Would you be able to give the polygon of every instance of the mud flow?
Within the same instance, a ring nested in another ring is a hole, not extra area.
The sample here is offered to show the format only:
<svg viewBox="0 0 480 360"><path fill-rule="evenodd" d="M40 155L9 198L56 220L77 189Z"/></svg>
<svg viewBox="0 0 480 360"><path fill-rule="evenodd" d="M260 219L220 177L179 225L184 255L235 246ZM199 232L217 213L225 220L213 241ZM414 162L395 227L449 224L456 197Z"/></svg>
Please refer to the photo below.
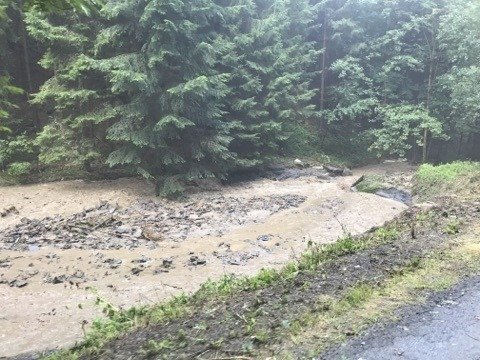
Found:
<svg viewBox="0 0 480 360"><path fill-rule="evenodd" d="M265 267L278 268L304 251L309 244L333 242L345 233L358 234L389 221L408 207L403 203L375 195L352 192L350 188L362 171L405 174L405 170L385 166L374 168L362 169L353 175L333 177L321 169L290 170L282 172L278 170L266 177L191 195L183 202L173 202L154 198L148 184L136 179L124 179L94 183L82 181L2 188L0 198L0 345L0 357L39 352L71 345L82 338L84 332L101 313L94 303L97 294L119 307L153 304L175 294L193 292L207 279L217 279L227 274L250 275Z"/></svg>

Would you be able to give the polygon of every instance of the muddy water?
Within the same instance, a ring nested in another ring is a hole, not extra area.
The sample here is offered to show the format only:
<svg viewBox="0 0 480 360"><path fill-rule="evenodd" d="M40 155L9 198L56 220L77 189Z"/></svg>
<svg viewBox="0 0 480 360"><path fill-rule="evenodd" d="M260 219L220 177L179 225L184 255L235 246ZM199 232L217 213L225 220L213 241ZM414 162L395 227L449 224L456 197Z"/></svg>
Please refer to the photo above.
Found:
<svg viewBox="0 0 480 360"><path fill-rule="evenodd" d="M95 296L90 288L94 288L102 297L120 307L154 303L178 293L195 291L204 281L232 273L242 275L254 274L264 267L280 267L286 262L300 255L309 243L326 243L334 241L344 233L358 234L393 218L407 207L403 204L373 195L350 192L350 185L356 178L350 177L325 181L307 177L279 182L268 180L260 180L221 190L226 199L294 195L304 196L307 200L295 207L270 213L253 209L246 217L250 220L237 225L234 221L213 224L210 233L222 235L192 235L183 240L173 237L150 246L140 246L131 250L60 249L50 246L38 247L34 244L29 246L30 251L0 251L0 305L0 356L10 356L71 345L82 338L83 330L101 313L93 305ZM47 210L34 212L32 217L65 213L70 214L90 205L91 199L87 198L83 204L82 187L74 191L66 190L64 197L76 202L72 209L65 205L49 205ZM148 196L139 184L128 185L131 192L126 196L123 189L116 193L118 183L114 182L107 188L102 181L96 200L102 199L102 190L107 191L106 200L118 198L122 204ZM32 193L25 193L25 188L20 188L25 198L18 217L33 204L44 200L55 201L50 192L45 196L37 186ZM203 194L192 195L191 201L201 201ZM0 198L0 208L13 205ZM86 184L90 191L95 184ZM18 219L9 221L9 225L14 224ZM62 189L56 198L62 198ZM127 180L120 180L125 187Z"/></svg>

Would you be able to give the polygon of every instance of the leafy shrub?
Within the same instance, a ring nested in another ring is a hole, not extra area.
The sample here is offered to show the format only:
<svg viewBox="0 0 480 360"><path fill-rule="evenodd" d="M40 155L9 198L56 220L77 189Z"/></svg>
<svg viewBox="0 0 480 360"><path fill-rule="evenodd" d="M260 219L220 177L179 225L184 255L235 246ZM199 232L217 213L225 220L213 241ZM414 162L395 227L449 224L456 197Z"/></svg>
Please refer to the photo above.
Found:
<svg viewBox="0 0 480 360"><path fill-rule="evenodd" d="M12 176L13 177L21 177L25 176L29 174L31 169L31 164L28 162L17 162L9 165L7 171L8 175Z"/></svg>
<svg viewBox="0 0 480 360"><path fill-rule="evenodd" d="M18 163L23 163L28 162L35 159L35 148L31 140L25 135L21 135L14 137L9 137L0 141L0 167L4 169L8 167L9 164Z"/></svg>

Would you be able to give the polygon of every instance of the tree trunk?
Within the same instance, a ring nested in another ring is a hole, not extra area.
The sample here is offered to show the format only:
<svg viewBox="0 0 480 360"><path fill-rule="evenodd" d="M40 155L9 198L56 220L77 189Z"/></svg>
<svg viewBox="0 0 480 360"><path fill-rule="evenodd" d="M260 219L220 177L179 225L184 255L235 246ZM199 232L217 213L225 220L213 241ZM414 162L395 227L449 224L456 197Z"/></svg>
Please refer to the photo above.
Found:
<svg viewBox="0 0 480 360"><path fill-rule="evenodd" d="M461 154L462 150L463 140L463 134L461 134L459 140L457 150L457 158L459 158Z"/></svg>
<svg viewBox="0 0 480 360"><path fill-rule="evenodd" d="M27 102L30 101L32 95L34 91L33 87L32 76L32 72L30 62L30 54L28 49L26 25L24 20L25 16L23 12L23 1L21 1L18 10L20 17L20 39L23 55L23 59L25 71L26 79L26 96ZM36 109L34 109L33 117L35 121L35 126L38 131L41 127L40 120Z"/></svg>
<svg viewBox="0 0 480 360"><path fill-rule="evenodd" d="M321 81L320 94L320 110L323 111L325 107L325 81L326 73L325 75L326 69L327 47L327 14L326 10L324 15L323 30L323 40L322 69Z"/></svg>
<svg viewBox="0 0 480 360"><path fill-rule="evenodd" d="M415 137L413 138L412 155L412 160L411 160L414 165L416 162L417 146Z"/></svg>
<svg viewBox="0 0 480 360"><path fill-rule="evenodd" d="M431 94L434 80L435 76L435 70L437 57L436 42L437 15L439 11L437 9L433 9L432 12L431 37L431 41L429 41L427 36L427 42L429 46L430 50L429 73L428 80L427 93L426 106L427 114L431 113L430 112L431 98ZM423 152L422 161L424 164L427 160L428 150L428 142L429 130L424 128L423 141Z"/></svg>
<svg viewBox="0 0 480 360"><path fill-rule="evenodd" d="M427 161L427 157L428 139L428 129L426 128L424 129L423 140L422 159L422 163L426 163Z"/></svg>

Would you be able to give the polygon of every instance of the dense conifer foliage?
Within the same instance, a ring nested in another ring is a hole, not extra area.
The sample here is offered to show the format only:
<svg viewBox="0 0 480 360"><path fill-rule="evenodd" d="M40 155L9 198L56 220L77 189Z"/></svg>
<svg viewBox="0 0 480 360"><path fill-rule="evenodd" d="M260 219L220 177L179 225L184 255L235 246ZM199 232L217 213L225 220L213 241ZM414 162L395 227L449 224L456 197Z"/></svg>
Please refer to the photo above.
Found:
<svg viewBox="0 0 480 360"><path fill-rule="evenodd" d="M184 0L32 1L0 0L0 164L5 172L24 173L54 166L80 166L89 172L106 165L140 174L155 182L159 194L174 195L182 192L184 185L201 178L227 178L231 173L268 163L274 156L317 152L338 153L340 146L358 154L358 144L375 156L408 156L414 161L440 161L460 157L480 157L480 2L473 0L359 0Z"/></svg>

